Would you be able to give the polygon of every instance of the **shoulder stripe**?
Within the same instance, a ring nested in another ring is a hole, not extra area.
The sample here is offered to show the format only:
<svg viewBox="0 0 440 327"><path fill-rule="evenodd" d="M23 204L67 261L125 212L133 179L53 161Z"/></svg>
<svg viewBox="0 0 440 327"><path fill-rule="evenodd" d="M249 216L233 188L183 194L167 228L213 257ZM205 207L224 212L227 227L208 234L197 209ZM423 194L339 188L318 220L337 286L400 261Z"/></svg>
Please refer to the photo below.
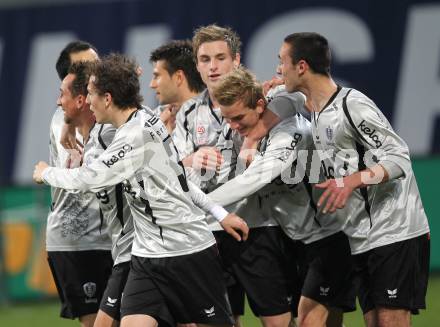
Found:
<svg viewBox="0 0 440 327"><path fill-rule="evenodd" d="M104 125L102 124L99 130L98 135L98 140L103 149L106 150L107 148L107 146L102 138L101 134L103 129Z"/></svg>
<svg viewBox="0 0 440 327"><path fill-rule="evenodd" d="M368 142L359 131L354 123L348 110L347 101L348 96L352 90L351 88L344 97L343 100L343 109L344 113L348 120L350 124L360 138L365 142L371 146L374 146Z"/></svg>
<svg viewBox="0 0 440 327"><path fill-rule="evenodd" d="M184 128L186 132L186 140L188 140L189 131L188 126L188 117L191 112L195 110L196 106L196 103L192 104L189 109L185 111L185 119L183 125Z"/></svg>

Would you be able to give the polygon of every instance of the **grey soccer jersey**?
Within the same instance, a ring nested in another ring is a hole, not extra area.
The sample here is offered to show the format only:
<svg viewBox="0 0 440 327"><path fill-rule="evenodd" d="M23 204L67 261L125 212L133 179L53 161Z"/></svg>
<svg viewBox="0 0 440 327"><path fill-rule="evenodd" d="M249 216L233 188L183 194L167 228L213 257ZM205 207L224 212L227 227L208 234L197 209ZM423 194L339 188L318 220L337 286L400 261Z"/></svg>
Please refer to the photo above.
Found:
<svg viewBox="0 0 440 327"><path fill-rule="evenodd" d="M315 146L319 151L328 178L336 178L346 176L379 163L387 169L391 166L399 167L403 173L401 177L382 183L355 190L351 196L345 208L337 211L338 216L348 219L344 230L349 237L353 254L361 253L380 246L416 237L430 231L412 168L407 145L394 131L385 117L370 99L357 90L346 88L339 89L321 112L313 114L312 129Z"/></svg>
<svg viewBox="0 0 440 327"><path fill-rule="evenodd" d="M95 196L90 193L86 194L84 193L72 192L59 188L51 187L52 202L51 211L48 216L46 234L46 247L47 251L74 251L97 250L110 250L111 246L111 241L107 233L106 224L101 221L99 213L99 205ZM60 145L61 132L64 122L64 112L58 107L52 119L50 129L50 148L49 146L50 157L49 161L52 166L64 168L67 164L69 157L69 153Z"/></svg>
<svg viewBox="0 0 440 327"><path fill-rule="evenodd" d="M133 113L127 122L118 128L113 141L105 151L95 160L89 164L76 169L64 170L52 167L45 170L43 177L46 182L52 185L74 189L100 191L106 187L123 182L124 188L130 199L130 205L134 220L135 234L132 250L132 254L143 257L162 257L184 255L200 251L214 244L215 240L206 223L204 214L192 202L184 171L171 138L158 117L151 115L142 109Z"/></svg>
<svg viewBox="0 0 440 327"><path fill-rule="evenodd" d="M247 169L243 171L244 167L239 165L230 169L222 169L221 174L229 181L208 195L214 202L225 205L257 192L260 199L260 207L253 210L259 210L265 218L276 220L288 236L295 240L299 240L305 243L313 242L338 232L342 229L342 222L317 212L315 203L316 195L309 184L304 179L306 171L306 164L312 143L310 124L302 115L298 114L281 122L271 130L267 138L263 139L257 155ZM236 158L241 145L241 137L234 131L227 127L225 135L225 146L222 152L231 151L231 155ZM235 174L236 178L231 179Z"/></svg>
<svg viewBox="0 0 440 327"><path fill-rule="evenodd" d="M176 116L176 127L173 133L173 140L182 159L197 151L200 147L207 146L215 146L225 123L221 114L220 108L213 108L207 89L197 96L192 98L184 103ZM208 192L215 189L216 185L212 183L213 174L209 172L203 173L196 171L186 166L187 178L200 187L203 191Z"/></svg>
<svg viewBox="0 0 440 327"><path fill-rule="evenodd" d="M123 184L120 183L114 186L111 186L96 193L100 208L101 214L107 225L112 242L112 254L114 265L131 260L131 251L134 235L134 231L133 218L126 197ZM88 165L98 158L103 151L110 145L114 138L116 128L109 124L95 124L90 133L90 137L84 147L84 164Z"/></svg>

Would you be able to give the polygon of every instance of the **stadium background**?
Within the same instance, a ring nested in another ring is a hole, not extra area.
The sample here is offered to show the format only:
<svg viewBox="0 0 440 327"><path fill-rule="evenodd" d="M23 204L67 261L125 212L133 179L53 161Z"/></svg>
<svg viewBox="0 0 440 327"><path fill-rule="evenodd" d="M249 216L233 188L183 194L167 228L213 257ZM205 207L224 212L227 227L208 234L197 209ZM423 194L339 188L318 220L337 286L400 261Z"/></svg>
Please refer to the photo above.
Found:
<svg viewBox="0 0 440 327"><path fill-rule="evenodd" d="M278 49L284 36L295 31L318 31L329 39L333 52L333 76L343 84L354 87L364 92L375 101L410 147L417 179L432 231L432 254L431 259L432 281L428 295L432 305L420 318L427 317L440 306L434 287L440 291L439 279L433 273L440 271L439 210L436 193L440 172L440 1L397 1L361 0L349 2L340 0L316 1L249 1L171 0L151 1L131 0L121 1L99 0L94 1L0 0L0 104L2 119L0 134L0 325L4 326L2 320L17 309L11 304L54 297L55 291L46 263L44 248L44 231L49 199L48 189L32 187L31 176L34 163L48 157L48 127L58 94L59 83L54 67L57 56L66 43L77 38L87 40L96 46L102 54L117 51L135 56L143 68L142 89L147 105L155 106L154 95L148 88L151 71L147 56L151 50L169 39L190 38L194 27L215 22L233 27L243 39L242 60L262 81L274 75ZM38 307L34 311L43 315L46 309L56 316L56 306ZM436 326L437 317L431 322L420 322L419 326ZM56 319L53 326L62 324ZM26 310L33 311L31 303Z"/></svg>

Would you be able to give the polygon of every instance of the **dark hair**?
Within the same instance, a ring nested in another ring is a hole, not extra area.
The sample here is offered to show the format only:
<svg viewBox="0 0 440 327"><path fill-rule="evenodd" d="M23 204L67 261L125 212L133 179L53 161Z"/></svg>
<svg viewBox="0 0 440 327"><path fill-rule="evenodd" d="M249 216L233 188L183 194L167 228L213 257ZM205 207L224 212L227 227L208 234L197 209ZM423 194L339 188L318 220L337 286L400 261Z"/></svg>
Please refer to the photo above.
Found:
<svg viewBox="0 0 440 327"><path fill-rule="evenodd" d="M296 33L288 35L283 41L291 46L290 55L293 64L295 64L302 60L306 61L309 66L315 73L327 76L331 75L330 74L331 53L329 47L327 39L318 33L308 32L301 33Z"/></svg>
<svg viewBox="0 0 440 327"><path fill-rule="evenodd" d="M66 45L66 46L61 52L57 60L56 65L56 70L60 79L63 80L68 73L68 70L72 63L70 55L72 54L91 49L97 52L97 50L94 46L87 42L83 41L73 41Z"/></svg>
<svg viewBox="0 0 440 327"><path fill-rule="evenodd" d="M143 100L142 96L140 94L140 84L138 71L139 67L135 60L129 58L121 54L113 53L106 56L100 61L93 63L92 70L92 75L94 75L95 79L93 83L99 95L103 95L106 93L111 93L114 104L122 110L132 108L140 108Z"/></svg>
<svg viewBox="0 0 440 327"><path fill-rule="evenodd" d="M150 58L150 62L156 62L160 60L163 60L165 64L165 68L170 76L178 70L182 70L187 80L189 89L193 92L199 93L205 88L204 84L197 69L192 52L192 43L188 40L174 40L159 47L151 52Z"/></svg>
<svg viewBox="0 0 440 327"><path fill-rule="evenodd" d="M84 62L76 62L71 65L68 70L68 74L75 75L75 79L71 82L70 90L73 96L82 95L87 96L87 85L89 80L91 63L89 62Z"/></svg>

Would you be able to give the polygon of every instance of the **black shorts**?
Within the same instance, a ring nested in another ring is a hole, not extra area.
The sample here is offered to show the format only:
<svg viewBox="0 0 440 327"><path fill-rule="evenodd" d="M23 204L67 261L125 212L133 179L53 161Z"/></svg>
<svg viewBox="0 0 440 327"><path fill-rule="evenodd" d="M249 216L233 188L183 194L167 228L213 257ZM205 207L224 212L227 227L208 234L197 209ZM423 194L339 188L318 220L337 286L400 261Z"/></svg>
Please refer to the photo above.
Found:
<svg viewBox="0 0 440 327"><path fill-rule="evenodd" d="M110 251L102 250L93 250L89 251L48 251L48 261L57 289L61 304L60 317L74 319L88 314L97 313L102 296L107 284L108 279L111 273L113 262Z"/></svg>
<svg viewBox="0 0 440 327"><path fill-rule="evenodd" d="M229 272L245 291L251 309L256 316L272 316L290 312L296 315L296 309L298 302L298 297L294 295L298 283L295 254L288 251L288 247L290 240L278 226L268 227L251 228L248 240L244 242L237 242L228 233L216 233L216 237L219 247L220 253L225 270ZM234 299L230 302L238 302L238 299ZM235 315L238 311L233 311Z"/></svg>
<svg viewBox="0 0 440 327"><path fill-rule="evenodd" d="M113 267L111 275L108 281L107 286L102 297L99 309L103 311L114 319L120 322L120 315L121 299L124 288L126 284L128 275L130 268L130 261L124 262L118 264Z"/></svg>
<svg viewBox="0 0 440 327"><path fill-rule="evenodd" d="M298 245L301 250L298 250L300 276L303 286L302 285L301 295L318 302L328 307L333 307L338 308L346 312L354 311L356 308L356 293L353 264L348 238L342 231L325 238L309 244L304 244Z"/></svg>
<svg viewBox="0 0 440 327"><path fill-rule="evenodd" d="M217 247L214 245L202 251L188 255L160 258L147 258L132 256L131 268L123 295L121 309L121 317L136 314L143 314L151 316L157 320L159 324L166 324L173 327L177 323L224 324L233 324L232 314L226 292Z"/></svg>
<svg viewBox="0 0 440 327"><path fill-rule="evenodd" d="M426 309L425 300L427 288L429 270L430 250L430 238L429 233L418 237L379 247L364 253L353 256L355 264L356 279L358 283L359 291L359 303L364 313L376 308L377 306L398 308L410 310L413 314L417 314L419 309Z"/></svg>

